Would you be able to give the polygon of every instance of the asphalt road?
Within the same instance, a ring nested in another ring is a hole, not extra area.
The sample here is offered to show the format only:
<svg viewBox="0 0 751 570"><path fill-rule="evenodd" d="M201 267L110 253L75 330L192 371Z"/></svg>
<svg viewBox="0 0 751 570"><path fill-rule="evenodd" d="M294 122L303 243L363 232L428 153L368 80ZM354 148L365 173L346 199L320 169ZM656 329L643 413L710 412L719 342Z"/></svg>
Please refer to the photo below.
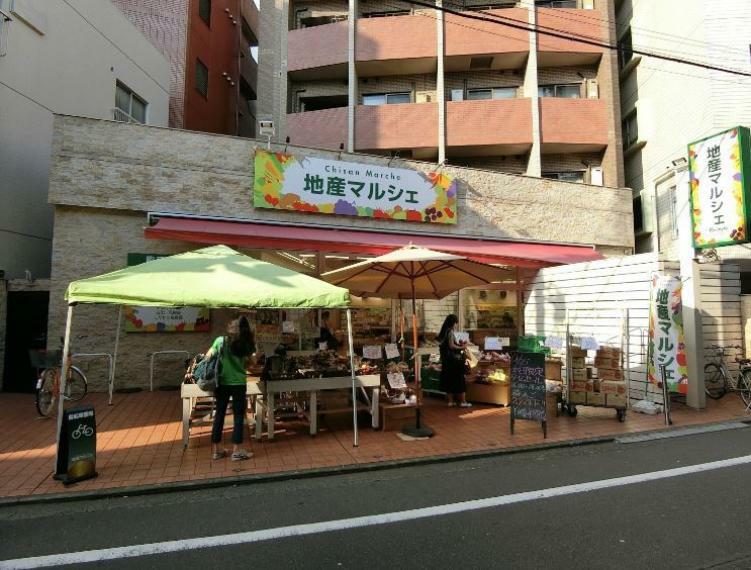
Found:
<svg viewBox="0 0 751 570"><path fill-rule="evenodd" d="M107 568L525 568L751 568L751 463L658 480L421 519L242 544L128 558L96 563ZM610 443L340 476L156 495L0 508L0 561L38 556L205 537L394 512L602 480L751 455L751 427L633 444Z"/></svg>

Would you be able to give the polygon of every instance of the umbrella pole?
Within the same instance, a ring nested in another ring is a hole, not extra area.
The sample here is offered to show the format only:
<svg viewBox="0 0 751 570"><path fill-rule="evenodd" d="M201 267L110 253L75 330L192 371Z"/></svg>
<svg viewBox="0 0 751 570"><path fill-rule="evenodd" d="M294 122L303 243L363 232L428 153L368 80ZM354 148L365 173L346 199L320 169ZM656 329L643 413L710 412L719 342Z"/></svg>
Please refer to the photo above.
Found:
<svg viewBox="0 0 751 570"><path fill-rule="evenodd" d="M59 474L58 469L58 462L61 443L60 438L63 420L64 404L64 396L66 388L66 384L68 379L68 358L70 347L70 339L74 305L70 304L68 308L65 332L62 358L60 375L58 408L57 427L57 435L56 439L57 443L54 474Z"/></svg>
<svg viewBox="0 0 751 570"><path fill-rule="evenodd" d="M421 424L421 417L422 395L420 373L421 360L418 354L418 336L417 329L416 298L414 292L414 279L412 282L412 315L413 345L414 351L413 355L416 391L417 400L415 412L415 418L416 422L415 427L404 427L402 432L413 437L431 437L435 434L432 429Z"/></svg>
<svg viewBox="0 0 751 570"><path fill-rule="evenodd" d="M353 423L353 447L359 447L359 441L357 408L356 380L354 360L353 337L352 326L351 309L347 307L346 316L347 314L348 337L352 386Z"/></svg>
<svg viewBox="0 0 751 570"><path fill-rule="evenodd" d="M109 386L109 399L108 404L112 406L113 400L113 396L115 377L119 346L121 326L122 326L122 305L119 306L117 325L112 366L111 369L111 374Z"/></svg>

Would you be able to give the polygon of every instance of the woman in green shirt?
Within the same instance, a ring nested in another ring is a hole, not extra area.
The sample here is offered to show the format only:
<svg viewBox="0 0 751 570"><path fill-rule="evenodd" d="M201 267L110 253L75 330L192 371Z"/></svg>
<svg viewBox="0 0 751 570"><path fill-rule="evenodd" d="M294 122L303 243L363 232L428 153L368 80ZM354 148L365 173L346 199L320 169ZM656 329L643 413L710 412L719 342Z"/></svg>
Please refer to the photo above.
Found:
<svg viewBox="0 0 751 570"><path fill-rule="evenodd" d="M221 442L227 407L230 399L232 399L234 423L232 436L233 448L231 459L237 461L248 459L252 455L242 449L246 403L247 368L256 350L254 336L246 317L241 317L230 322L226 336L217 337L206 355L206 359L219 350L221 357L221 368L215 393L216 408L212 430L212 447L213 459L218 460L228 455L227 449L218 449Z"/></svg>

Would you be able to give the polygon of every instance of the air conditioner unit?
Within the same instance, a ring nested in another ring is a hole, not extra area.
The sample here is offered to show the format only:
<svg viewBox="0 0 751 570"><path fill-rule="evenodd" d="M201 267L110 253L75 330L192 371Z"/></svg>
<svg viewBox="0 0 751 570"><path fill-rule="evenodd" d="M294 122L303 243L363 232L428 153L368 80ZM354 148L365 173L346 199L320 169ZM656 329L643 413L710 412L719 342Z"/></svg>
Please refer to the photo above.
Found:
<svg viewBox="0 0 751 570"><path fill-rule="evenodd" d="M604 184L603 170L602 167L591 167L590 172L590 184L597 186L603 186Z"/></svg>
<svg viewBox="0 0 751 570"><path fill-rule="evenodd" d="M634 231L636 236L641 236L651 234L654 230L653 203L653 199L651 193L647 190L642 190L633 198Z"/></svg>
<svg viewBox="0 0 751 570"><path fill-rule="evenodd" d="M420 103L433 102L436 98L436 91L417 91L415 95L415 102Z"/></svg>
<svg viewBox="0 0 751 570"><path fill-rule="evenodd" d="M599 88L598 83L596 79L589 79L586 83L587 98L598 99L599 97Z"/></svg>

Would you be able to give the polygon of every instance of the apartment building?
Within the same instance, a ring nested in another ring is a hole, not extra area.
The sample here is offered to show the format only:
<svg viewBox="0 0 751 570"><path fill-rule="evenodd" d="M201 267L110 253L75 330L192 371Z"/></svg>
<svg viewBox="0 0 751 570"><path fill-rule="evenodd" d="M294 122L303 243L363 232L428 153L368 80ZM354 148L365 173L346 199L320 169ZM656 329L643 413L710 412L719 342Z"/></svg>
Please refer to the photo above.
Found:
<svg viewBox="0 0 751 570"><path fill-rule="evenodd" d="M448 12L397 0L261 0L261 29L259 83L259 115L274 119L277 141L306 146L379 154L579 182L613 186L623 185L616 51L602 46L616 42L613 0L526 1L492 0L466 0L442 3Z"/></svg>
<svg viewBox="0 0 751 570"><path fill-rule="evenodd" d="M687 144L736 126L751 126L751 78L658 59L634 52L648 52L750 72L751 16L748 0L682 0L679 10L673 2L646 2L635 0L618 0L617 5L618 38L620 49L619 68L625 172L625 186L633 188L637 252L657 251L672 259L678 255L680 213L688 211L688 190L676 181L686 169ZM748 257L747 248L727 247L720 252L723 258Z"/></svg>
<svg viewBox="0 0 751 570"><path fill-rule="evenodd" d="M166 60L110 2L82 0L0 0L0 194L3 206L0 210L0 386L9 390L33 388L33 371L29 365L28 348L42 348L46 328L53 234L53 210L48 203L49 176L54 113L106 119L133 120L156 126L166 126L168 119L169 68Z"/></svg>
<svg viewBox="0 0 751 570"><path fill-rule="evenodd" d="M253 53L258 44L258 9L253 0L111 0L170 62L170 96L169 125L176 128L252 137L255 133L255 110L257 87L257 64Z"/></svg>

